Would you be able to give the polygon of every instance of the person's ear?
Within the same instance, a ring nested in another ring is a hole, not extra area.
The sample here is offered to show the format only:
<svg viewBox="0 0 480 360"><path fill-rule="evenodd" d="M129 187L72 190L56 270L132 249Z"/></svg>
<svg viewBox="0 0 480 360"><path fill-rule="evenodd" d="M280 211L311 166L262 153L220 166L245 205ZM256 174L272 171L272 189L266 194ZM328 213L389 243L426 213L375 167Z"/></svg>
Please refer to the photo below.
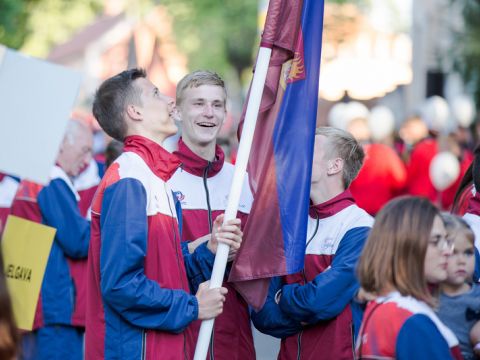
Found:
<svg viewBox="0 0 480 360"><path fill-rule="evenodd" d="M226 102L225 100L224 107L224 115L222 120L221 125L224 125L227 119L228 114L227 109Z"/></svg>
<svg viewBox="0 0 480 360"><path fill-rule="evenodd" d="M344 166L344 162L343 159L339 158L334 158L336 159L329 160L327 164L327 175L334 175L342 171Z"/></svg>
<svg viewBox="0 0 480 360"><path fill-rule="evenodd" d="M133 120L138 121L142 120L143 118L142 109L136 105L130 104L131 105L127 105L126 111L128 116Z"/></svg>

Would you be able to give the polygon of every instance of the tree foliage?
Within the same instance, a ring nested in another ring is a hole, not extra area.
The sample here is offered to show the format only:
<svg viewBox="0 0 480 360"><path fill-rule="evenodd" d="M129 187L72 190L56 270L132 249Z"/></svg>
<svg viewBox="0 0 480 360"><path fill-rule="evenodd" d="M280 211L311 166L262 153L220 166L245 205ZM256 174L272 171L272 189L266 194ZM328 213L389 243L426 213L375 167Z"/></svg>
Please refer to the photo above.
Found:
<svg viewBox="0 0 480 360"><path fill-rule="evenodd" d="M65 0L0 0L0 43L15 49L20 49L27 54L41 57L46 56L53 45L67 40L75 31L91 22L98 13L103 4L103 0L83 0L79 1Z"/></svg>
<svg viewBox="0 0 480 360"><path fill-rule="evenodd" d="M162 0L162 5L166 6L169 12L173 16L174 30L178 46L185 52L189 59L190 68L205 68L215 69L221 73L227 73L233 69L239 76L245 68L252 66L252 54L257 37L257 14L258 0L230 0L226 1L216 0Z"/></svg>
<svg viewBox="0 0 480 360"><path fill-rule="evenodd" d="M96 17L102 7L103 0L83 0L79 1L63 0L36 0L34 7L27 24L29 34L28 34L22 47L22 51L28 54L41 57L46 56L53 45L61 43L69 39L72 34L79 29L88 24Z"/></svg>
<svg viewBox="0 0 480 360"><path fill-rule="evenodd" d="M24 43L25 39L29 34L30 30L27 25L31 12L34 7L40 0L0 0L0 43L12 48L17 49Z"/></svg>
<svg viewBox="0 0 480 360"><path fill-rule="evenodd" d="M466 84L472 87L477 108L480 108L480 19L480 0L461 0L463 8L462 10L464 21L464 31L458 35L458 40L455 44L456 49L459 54L459 58L456 62L456 67L460 72Z"/></svg>

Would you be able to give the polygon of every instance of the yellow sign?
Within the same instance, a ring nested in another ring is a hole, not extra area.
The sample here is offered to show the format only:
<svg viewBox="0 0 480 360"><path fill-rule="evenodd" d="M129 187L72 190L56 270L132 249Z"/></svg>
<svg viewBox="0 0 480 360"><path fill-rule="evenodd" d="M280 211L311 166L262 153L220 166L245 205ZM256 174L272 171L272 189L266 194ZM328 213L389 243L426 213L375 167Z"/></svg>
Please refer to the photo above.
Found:
<svg viewBox="0 0 480 360"><path fill-rule="evenodd" d="M33 325L34 317L39 294L56 229L14 216L10 215L7 220L1 245L2 249L4 264L4 270L11 298L15 318L18 328L25 330L31 330Z"/></svg>

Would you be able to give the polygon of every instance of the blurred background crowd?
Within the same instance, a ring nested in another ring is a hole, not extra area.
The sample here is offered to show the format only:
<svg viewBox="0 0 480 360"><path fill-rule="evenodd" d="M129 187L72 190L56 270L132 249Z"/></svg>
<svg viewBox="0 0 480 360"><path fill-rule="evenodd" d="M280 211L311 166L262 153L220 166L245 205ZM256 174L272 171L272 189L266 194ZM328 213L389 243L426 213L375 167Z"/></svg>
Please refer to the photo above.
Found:
<svg viewBox="0 0 480 360"><path fill-rule="evenodd" d="M351 131L365 146L368 154L367 162L352 190L361 205L374 215L383 203L395 195L407 193L426 196L444 209L450 208L461 178L470 164L479 133L476 109L480 102L480 26L477 20L480 13L480 3L475 0L430 0L412 1L390 0L327 0L325 10L318 116L318 125L330 125ZM72 116L91 125L95 135L95 152L97 160L101 159L109 140L100 130L90 112L93 92L103 80L127 68L142 67L163 93L173 97L176 83L186 72L196 69L214 69L226 80L229 94L228 117L219 139L231 161L235 161L237 142L236 130L251 77L251 69L268 5L267 0L233 0L224 5L212 0L146 0L131 2L123 0L2 0L0 15L0 43L29 55L39 57L77 70L83 74L84 80ZM371 203L370 191L378 194L376 203ZM177 142L172 138L171 147Z"/></svg>
<svg viewBox="0 0 480 360"><path fill-rule="evenodd" d="M471 165L480 136L480 49L480 0L326 0L322 48L317 125L329 125L351 132L364 148L366 155L364 166L350 188L359 206L374 216L391 198L405 194L425 196L440 208L462 214L466 211L461 182ZM196 69L208 69L218 72L226 82L228 93L228 114L218 140L230 162L235 162L238 144L237 129L249 83L269 0L231 0L224 2L209 0L0 0L0 43L28 55L38 57L79 71L84 79L71 117L87 124L94 134L92 163L76 180L75 185L81 196L81 214L86 214L103 171L101 167L121 152L121 144L115 143L101 130L91 112L94 92L104 80L128 68L138 67L146 69L149 79L165 94L174 98L176 85L185 74ZM0 233L9 207L0 202ZM178 135L164 146L174 151ZM19 184L0 175L0 182L10 180L9 190Z"/></svg>

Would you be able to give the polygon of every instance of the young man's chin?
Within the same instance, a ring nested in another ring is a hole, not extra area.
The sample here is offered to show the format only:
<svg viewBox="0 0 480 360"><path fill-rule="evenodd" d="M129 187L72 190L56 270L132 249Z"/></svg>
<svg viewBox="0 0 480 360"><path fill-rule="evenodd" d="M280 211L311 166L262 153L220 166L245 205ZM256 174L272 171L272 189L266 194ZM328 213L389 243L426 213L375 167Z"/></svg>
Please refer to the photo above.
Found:
<svg viewBox="0 0 480 360"><path fill-rule="evenodd" d="M203 134L197 133L197 138L199 143L200 142L206 144L208 144L212 142L216 142L216 141L218 134L219 133L211 134Z"/></svg>
<svg viewBox="0 0 480 360"><path fill-rule="evenodd" d="M166 137L169 137L174 135L177 134L178 130L178 128L176 124L172 123L165 127L162 132L164 133Z"/></svg>

